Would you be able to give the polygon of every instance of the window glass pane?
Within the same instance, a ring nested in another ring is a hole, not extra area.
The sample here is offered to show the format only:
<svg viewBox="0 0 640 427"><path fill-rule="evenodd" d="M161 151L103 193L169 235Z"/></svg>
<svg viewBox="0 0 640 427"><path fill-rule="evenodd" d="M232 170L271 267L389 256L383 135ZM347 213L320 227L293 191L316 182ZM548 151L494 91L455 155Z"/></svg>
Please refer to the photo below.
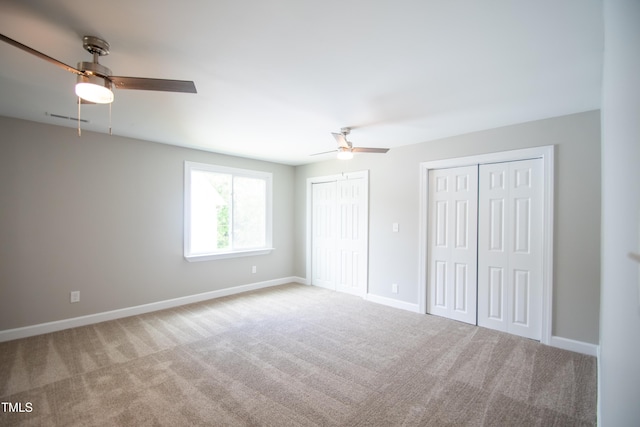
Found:
<svg viewBox="0 0 640 427"><path fill-rule="evenodd" d="M217 207L216 213L217 229L217 233L216 250L221 251L231 249L231 238L230 233L232 226L232 176L228 174L216 173L210 173L212 186L214 187L221 200Z"/></svg>
<svg viewBox="0 0 640 427"><path fill-rule="evenodd" d="M233 178L233 243L234 249L243 249L261 247L266 246L266 183L264 179L260 179L238 176Z"/></svg>
<svg viewBox="0 0 640 427"><path fill-rule="evenodd" d="M190 261L202 261L235 257L259 253L268 253L271 249L271 210L272 174L261 172L185 161L185 207L185 248L185 258Z"/></svg>
<svg viewBox="0 0 640 427"><path fill-rule="evenodd" d="M229 237L231 186L231 175L215 173L206 171L192 170L191 175L191 253L208 253L228 249L230 244Z"/></svg>

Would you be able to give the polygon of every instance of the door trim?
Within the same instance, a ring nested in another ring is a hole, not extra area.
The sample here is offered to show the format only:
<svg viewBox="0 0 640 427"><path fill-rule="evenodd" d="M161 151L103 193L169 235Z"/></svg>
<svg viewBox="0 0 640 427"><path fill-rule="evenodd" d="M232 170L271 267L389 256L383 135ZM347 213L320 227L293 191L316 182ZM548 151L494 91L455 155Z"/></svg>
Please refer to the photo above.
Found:
<svg viewBox="0 0 640 427"><path fill-rule="evenodd" d="M543 192L543 262L542 285L541 343L550 345L552 335L553 269L554 189L554 157L555 147L551 145L462 157L430 161L420 163L419 204L419 246L418 250L419 258L419 272L418 301L419 313L427 314L428 280L427 264L428 246L428 186L429 169L437 169L522 160L537 158L543 159L543 171L544 177Z"/></svg>
<svg viewBox="0 0 640 427"><path fill-rule="evenodd" d="M368 225L369 219L369 170L352 172L346 172L339 174L307 178L306 187L306 218L305 271L305 284L312 285L312 270L312 218L313 214L312 207L313 195L312 186L313 184L361 178L364 179L364 190L366 211L364 216L364 220L366 232L364 237L366 250L365 253L366 257L365 264L366 264L364 281L365 285L360 296L365 297L368 292L368 249L369 229Z"/></svg>

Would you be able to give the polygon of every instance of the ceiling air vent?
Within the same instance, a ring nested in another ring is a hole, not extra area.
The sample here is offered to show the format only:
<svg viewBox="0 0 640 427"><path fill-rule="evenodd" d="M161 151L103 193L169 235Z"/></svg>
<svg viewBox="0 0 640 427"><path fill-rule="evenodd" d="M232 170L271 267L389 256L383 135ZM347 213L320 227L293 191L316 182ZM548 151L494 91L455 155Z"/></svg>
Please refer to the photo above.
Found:
<svg viewBox="0 0 640 427"><path fill-rule="evenodd" d="M77 117L73 117L62 115L51 113L47 113L49 112L45 113L48 116L60 119L64 119L73 121L77 122L78 120L78 118ZM85 119L81 119L78 121L85 123L89 123L89 120Z"/></svg>

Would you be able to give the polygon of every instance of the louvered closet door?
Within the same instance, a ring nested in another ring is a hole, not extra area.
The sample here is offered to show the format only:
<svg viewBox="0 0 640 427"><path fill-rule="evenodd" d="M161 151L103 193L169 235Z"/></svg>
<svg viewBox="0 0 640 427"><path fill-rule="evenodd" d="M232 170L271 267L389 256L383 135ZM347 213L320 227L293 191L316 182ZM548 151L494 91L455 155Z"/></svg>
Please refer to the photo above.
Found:
<svg viewBox="0 0 640 427"><path fill-rule="evenodd" d="M536 340L541 338L542 275L543 187L543 166L542 159L527 160L483 165L479 166L478 249L478 325L507 332Z"/></svg>
<svg viewBox="0 0 640 427"><path fill-rule="evenodd" d="M465 167L433 170L429 170L428 269L428 312L434 314L476 325L477 257L477 170L477 166Z"/></svg>

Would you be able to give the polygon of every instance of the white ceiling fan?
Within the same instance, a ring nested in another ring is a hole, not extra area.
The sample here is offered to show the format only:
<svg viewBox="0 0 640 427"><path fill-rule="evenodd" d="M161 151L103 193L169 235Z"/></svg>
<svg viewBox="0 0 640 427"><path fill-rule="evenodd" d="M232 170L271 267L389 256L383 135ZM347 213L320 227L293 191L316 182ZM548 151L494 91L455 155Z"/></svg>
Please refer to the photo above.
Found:
<svg viewBox="0 0 640 427"><path fill-rule="evenodd" d="M332 133L338 145L337 149L325 152L311 154L314 155L319 155L333 152L337 152L338 159L345 160L353 158L353 153L385 153L389 151L389 148L353 147L352 143L346 139L352 128L346 127L341 129L341 133Z"/></svg>
<svg viewBox="0 0 640 427"><path fill-rule="evenodd" d="M190 81L135 77L113 76L111 70L107 67L98 63L98 58L109 54L110 44L95 36L83 36L83 48L93 55L93 62L79 62L76 68L68 65L0 33L0 40L49 62L65 70L77 75L77 81L75 89L76 94L84 101L91 103L101 103L105 104L113 102L114 96L111 88L139 90L162 91L189 93L197 93L194 82Z"/></svg>

